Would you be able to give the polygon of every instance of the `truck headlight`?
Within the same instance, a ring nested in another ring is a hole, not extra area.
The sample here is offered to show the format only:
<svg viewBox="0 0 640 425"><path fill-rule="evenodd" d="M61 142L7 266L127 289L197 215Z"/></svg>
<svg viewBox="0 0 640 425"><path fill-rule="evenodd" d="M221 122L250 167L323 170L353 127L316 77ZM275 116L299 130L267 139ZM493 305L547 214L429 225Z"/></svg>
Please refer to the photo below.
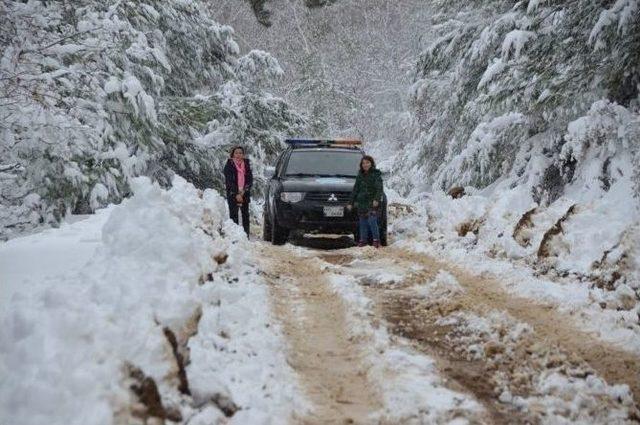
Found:
<svg viewBox="0 0 640 425"><path fill-rule="evenodd" d="M294 203L301 201L304 197L304 192L282 192L280 196L280 197L283 202Z"/></svg>

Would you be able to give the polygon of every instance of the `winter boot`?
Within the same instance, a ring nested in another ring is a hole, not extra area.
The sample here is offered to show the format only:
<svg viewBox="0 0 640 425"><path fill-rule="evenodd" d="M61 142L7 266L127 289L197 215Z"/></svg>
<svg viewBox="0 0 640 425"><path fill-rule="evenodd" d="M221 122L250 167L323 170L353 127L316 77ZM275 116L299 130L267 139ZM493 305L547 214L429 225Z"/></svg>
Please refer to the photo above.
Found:
<svg viewBox="0 0 640 425"><path fill-rule="evenodd" d="M373 239L373 244L374 248L380 248L380 242L381 241Z"/></svg>
<svg viewBox="0 0 640 425"><path fill-rule="evenodd" d="M363 247L367 244L363 241L359 241L357 244L357 247Z"/></svg>

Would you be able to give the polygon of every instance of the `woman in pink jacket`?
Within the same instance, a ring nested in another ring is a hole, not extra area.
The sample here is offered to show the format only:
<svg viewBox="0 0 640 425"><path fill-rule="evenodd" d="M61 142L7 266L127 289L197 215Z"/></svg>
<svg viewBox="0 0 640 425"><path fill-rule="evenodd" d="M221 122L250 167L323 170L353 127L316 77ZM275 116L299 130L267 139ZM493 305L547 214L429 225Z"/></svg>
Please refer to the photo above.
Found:
<svg viewBox="0 0 640 425"><path fill-rule="evenodd" d="M226 190L226 195L231 219L237 224L239 224L238 210L241 210L242 224L245 232L249 237L249 212L250 192L253 182L253 177L249 160L244 157L245 153L244 148L240 146L236 146L231 151L230 157L225 165L224 170Z"/></svg>

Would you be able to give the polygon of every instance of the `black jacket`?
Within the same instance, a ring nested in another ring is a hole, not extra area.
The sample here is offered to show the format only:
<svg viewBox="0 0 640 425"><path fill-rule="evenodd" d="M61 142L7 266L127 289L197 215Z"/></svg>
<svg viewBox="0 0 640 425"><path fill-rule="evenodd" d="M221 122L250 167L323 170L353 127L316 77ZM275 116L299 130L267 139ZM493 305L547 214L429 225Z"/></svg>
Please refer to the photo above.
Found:
<svg viewBox="0 0 640 425"><path fill-rule="evenodd" d="M233 160L229 158L226 163L224 169L226 192L227 198L232 197L238 194L237 173ZM250 196L250 192L253 182L253 176L249 159L244 158L246 172L244 190L244 197L248 200Z"/></svg>

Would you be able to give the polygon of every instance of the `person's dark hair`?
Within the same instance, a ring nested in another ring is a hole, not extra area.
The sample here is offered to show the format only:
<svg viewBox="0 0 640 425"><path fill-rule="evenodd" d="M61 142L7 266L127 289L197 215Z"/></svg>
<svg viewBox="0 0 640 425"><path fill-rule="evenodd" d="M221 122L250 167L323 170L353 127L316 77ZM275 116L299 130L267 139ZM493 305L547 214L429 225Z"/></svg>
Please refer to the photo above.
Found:
<svg viewBox="0 0 640 425"><path fill-rule="evenodd" d="M238 149L242 150L242 153L245 154L245 151L243 147L241 146L235 146L231 149L230 154L230 158L233 158L234 152Z"/></svg>
<svg viewBox="0 0 640 425"><path fill-rule="evenodd" d="M365 160L369 161L371 164L371 169L374 169L376 166L375 161L372 156L366 155L364 155L361 159L359 168L361 173L362 171L364 174L364 170L362 166L362 162Z"/></svg>

